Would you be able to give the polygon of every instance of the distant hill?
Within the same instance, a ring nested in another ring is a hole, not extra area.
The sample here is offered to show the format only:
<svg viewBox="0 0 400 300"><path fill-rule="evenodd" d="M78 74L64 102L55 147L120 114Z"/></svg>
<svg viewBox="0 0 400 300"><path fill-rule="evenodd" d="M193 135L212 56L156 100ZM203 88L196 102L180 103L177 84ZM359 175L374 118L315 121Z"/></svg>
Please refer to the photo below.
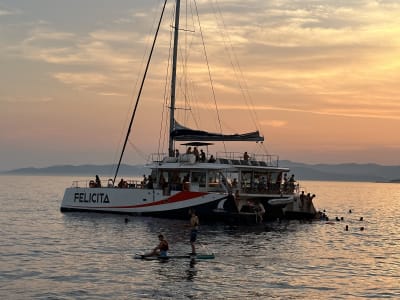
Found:
<svg viewBox="0 0 400 300"><path fill-rule="evenodd" d="M384 166L376 164L357 164L353 163L343 164L308 164L293 162L286 160L282 160L279 165L283 167L288 167L295 176L297 180L348 181L389 182L400 182L400 166ZM107 165L80 165L76 166L70 165L59 165L42 168L23 168L2 172L2 174L17 175L84 175L93 176L97 174L101 176L113 176L116 166L112 164ZM148 174L150 170L143 165L131 165L121 164L119 174L121 176L139 176L143 174Z"/></svg>
<svg viewBox="0 0 400 300"><path fill-rule="evenodd" d="M345 181L366 181L373 182L377 181L381 182L394 181L400 177L400 166L384 166L376 164L358 164L354 163L340 164L306 164L287 161L280 161L280 165L290 168L291 172L295 174L297 179L310 180L322 180Z"/></svg>
<svg viewBox="0 0 400 300"><path fill-rule="evenodd" d="M18 175L85 175L92 176L96 175L105 176L110 176L114 175L116 169L116 165L111 164L109 165L80 165L76 166L72 165L57 165L48 167L40 168L36 168L32 167L16 169L3 172L1 174ZM125 176L129 175L133 176L137 176L149 173L149 168L142 165L131 165L121 164L118 175Z"/></svg>

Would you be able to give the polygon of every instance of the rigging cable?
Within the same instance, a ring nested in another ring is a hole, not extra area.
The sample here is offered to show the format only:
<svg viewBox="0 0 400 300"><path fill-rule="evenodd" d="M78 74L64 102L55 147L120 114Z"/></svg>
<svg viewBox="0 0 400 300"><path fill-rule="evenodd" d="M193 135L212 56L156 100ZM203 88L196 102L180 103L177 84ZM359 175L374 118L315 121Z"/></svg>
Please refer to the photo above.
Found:
<svg viewBox="0 0 400 300"><path fill-rule="evenodd" d="M229 55L231 65L234 71L235 76L238 81L239 86L246 104L249 108L251 118L256 128L260 131L260 123L258 119L252 98L248 91L248 87L246 82L241 68L234 50L232 45L232 41L226 29L227 27L224 20L219 4L217 0L215 0L216 5L218 13L220 18L219 19L226 34L220 34L228 40L223 39L224 45L226 50ZM244 84L242 86L241 80ZM212 5L213 9L215 7ZM247 93L244 92L247 91Z"/></svg>
<svg viewBox="0 0 400 300"><path fill-rule="evenodd" d="M221 134L223 134L220 116L218 106L216 99L215 91L212 79L210 67L206 49L204 41L204 38L199 15L196 0L194 0L194 3L196 11L199 28L204 52L205 58L207 65L208 73L212 91L213 97L214 102L215 106ZM225 141L222 141L224 147L224 151L227 152L226 150L226 146Z"/></svg>
<svg viewBox="0 0 400 300"><path fill-rule="evenodd" d="M195 23L193 17L193 9L190 0L191 23L190 25L194 28L189 30L189 24L188 20L189 10L187 5L188 1L186 0L185 13L185 26L184 33L185 31L184 55L181 55L182 65L181 63L184 80L184 88L182 88L182 84L180 81L179 88L184 96L183 120L184 120L183 124L187 125L190 116L192 117L195 125L195 128L199 129L200 127L193 110L196 106L197 100L196 102L195 94L193 91L193 87L194 83L188 76L188 62L189 54L188 50L192 49L194 38L192 37L188 44L188 32L194 33ZM196 103L192 108L191 102L192 98ZM183 51L179 52L182 53Z"/></svg>
<svg viewBox="0 0 400 300"><path fill-rule="evenodd" d="M168 110L166 113L165 109L168 105L168 88L167 88L169 83L168 79L170 64L171 55L172 43L172 30L170 30L170 39L168 56L167 63L168 61L167 68L165 79L164 92L163 99L164 97L164 102L160 124L159 138L158 145L157 155L160 156L161 153L164 148L166 139L167 130ZM171 24L172 26L173 20L173 13L172 15ZM165 121L164 119L164 115L166 115ZM163 126L164 121L165 122L165 126Z"/></svg>
<svg viewBox="0 0 400 300"><path fill-rule="evenodd" d="M191 78L190 83L191 83L190 88L188 96L191 97L187 100L194 102L193 108L190 104L190 112L189 110L191 117L192 117L196 127L198 129L202 128L200 125L200 112L199 114L198 112L196 117L196 112L193 110L199 111L199 107L201 107L199 104L200 101L196 95L194 88L195 88L195 83ZM191 20L192 32L194 33L196 32L195 27L196 27L195 22L192 1L190 1L190 10ZM192 49L192 47L194 44L194 35L192 35L192 38L189 45L188 49Z"/></svg>
<svg viewBox="0 0 400 300"><path fill-rule="evenodd" d="M140 87L137 97L133 113L130 122L126 136L123 147L114 177L113 182L114 184L118 173L119 169L122 159L126 146L130 133L139 102L140 98L143 88L147 73L154 49L155 45L158 35L161 23L164 13L167 1L168 0L165 0L162 11L153 42L149 56L145 70Z"/></svg>
<svg viewBox="0 0 400 300"><path fill-rule="evenodd" d="M134 150L136 150L136 151L143 160L144 161L146 161L148 159L148 155L144 152L132 142L129 139L128 141L129 143Z"/></svg>

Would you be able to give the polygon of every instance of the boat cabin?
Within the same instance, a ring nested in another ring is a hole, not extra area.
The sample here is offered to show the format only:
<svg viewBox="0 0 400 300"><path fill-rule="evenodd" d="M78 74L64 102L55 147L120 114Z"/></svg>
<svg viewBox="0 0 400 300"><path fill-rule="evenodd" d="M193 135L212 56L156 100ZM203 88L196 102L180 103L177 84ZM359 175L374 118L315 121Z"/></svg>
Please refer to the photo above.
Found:
<svg viewBox="0 0 400 300"><path fill-rule="evenodd" d="M151 167L152 169L151 177L154 183L154 188L162 189L166 193L173 191L212 192L218 192L225 193L229 191L251 194L279 194L285 191L283 183L283 174L290 170L286 168L280 168L277 161L273 162L272 157L263 155L261 158L253 154L250 159L246 161L239 159L237 153L217 153L215 162L201 162L197 160L194 154L183 154L176 157L166 157L161 161L155 161Z"/></svg>

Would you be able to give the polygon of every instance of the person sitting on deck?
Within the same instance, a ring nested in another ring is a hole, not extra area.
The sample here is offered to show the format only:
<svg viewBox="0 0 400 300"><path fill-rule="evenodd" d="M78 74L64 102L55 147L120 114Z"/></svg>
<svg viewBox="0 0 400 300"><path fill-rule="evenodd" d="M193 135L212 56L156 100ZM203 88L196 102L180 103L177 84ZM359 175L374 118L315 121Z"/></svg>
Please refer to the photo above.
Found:
<svg viewBox="0 0 400 300"><path fill-rule="evenodd" d="M210 163L214 163L216 161L213 155L211 155L208 161Z"/></svg>
<svg viewBox="0 0 400 300"><path fill-rule="evenodd" d="M158 236L159 240L159 244L154 248L152 252L143 255L143 257L155 256L166 257L168 256L168 254L169 246L167 241L162 234L159 234Z"/></svg>
<svg viewBox="0 0 400 300"><path fill-rule="evenodd" d="M120 181L118 184L118 188L124 188L126 184L125 183L124 179L122 177Z"/></svg>
<svg viewBox="0 0 400 300"><path fill-rule="evenodd" d="M120 188L123 188L124 186L124 180L122 177L118 184L119 189Z"/></svg>

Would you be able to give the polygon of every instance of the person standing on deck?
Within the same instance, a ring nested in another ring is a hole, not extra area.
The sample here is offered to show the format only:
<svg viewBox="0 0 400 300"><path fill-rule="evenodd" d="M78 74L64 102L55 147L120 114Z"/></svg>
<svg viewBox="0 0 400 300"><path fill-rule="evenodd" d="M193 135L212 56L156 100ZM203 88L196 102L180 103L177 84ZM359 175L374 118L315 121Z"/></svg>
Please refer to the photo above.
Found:
<svg viewBox="0 0 400 300"><path fill-rule="evenodd" d="M200 153L200 160L201 162L205 162L206 160L206 154L205 153L201 148Z"/></svg>
<svg viewBox="0 0 400 300"><path fill-rule="evenodd" d="M200 159L200 154L196 146L195 148L194 146L193 153L195 155L197 163Z"/></svg>
<svg viewBox="0 0 400 300"><path fill-rule="evenodd" d="M244 152L243 159L244 161L248 161L249 160L249 156L247 152Z"/></svg>
<svg viewBox="0 0 400 300"><path fill-rule="evenodd" d="M190 233L190 240L192 251L191 255L196 255L195 244L197 237L199 223L199 219L197 215L196 214L194 209L190 209L189 212L191 216L190 221L191 232Z"/></svg>
<svg viewBox="0 0 400 300"><path fill-rule="evenodd" d="M100 179L98 175L95 176L96 187L101 187L101 183Z"/></svg>

